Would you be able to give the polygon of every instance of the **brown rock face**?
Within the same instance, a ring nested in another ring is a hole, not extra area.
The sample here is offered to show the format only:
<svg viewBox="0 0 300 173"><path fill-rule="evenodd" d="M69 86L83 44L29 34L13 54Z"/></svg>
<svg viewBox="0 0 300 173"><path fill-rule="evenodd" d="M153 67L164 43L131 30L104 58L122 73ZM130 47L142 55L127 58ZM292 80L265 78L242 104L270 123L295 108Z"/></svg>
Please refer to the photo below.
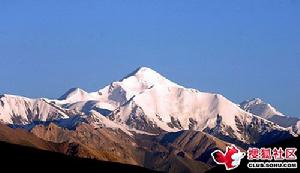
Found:
<svg viewBox="0 0 300 173"><path fill-rule="evenodd" d="M21 129L13 129L4 125L0 125L0 140L9 143L33 147L39 149L62 153L68 155L83 158L90 158L99 160L116 162L142 166L154 170L166 172L204 172L209 169L213 163L210 156L210 152L217 148L225 150L226 143L202 132L190 131L184 131L168 133L163 133L159 135L154 135L136 134L131 136L120 130L105 128L95 128L92 126L84 123L80 125L74 130L65 129L51 123L47 126L39 125L32 129L31 133Z"/></svg>
<svg viewBox="0 0 300 173"><path fill-rule="evenodd" d="M57 143L71 143L72 145L68 147L65 153L71 153L76 156L88 158L94 158L99 160L110 161L139 165L141 164L138 152L139 153L143 153L140 149L136 148L136 144L133 138L129 136L121 131L115 131L110 129L102 128L98 128L96 129L90 125L86 124L79 125L74 131L69 130L61 128L54 124L51 124L47 127L41 125L35 127L31 132L40 138ZM72 151L76 149L76 152ZM76 146L73 145L77 144Z"/></svg>
<svg viewBox="0 0 300 173"><path fill-rule="evenodd" d="M199 172L203 172L209 169L213 163L210 156L210 152L216 148L225 149L227 143L202 132L190 131L183 131L171 133L165 133L155 136L140 134L136 134L131 136L119 130L115 130L107 128L94 128L93 126L86 124L81 124L74 131L61 128L54 124L50 124L49 126L36 126L31 132L37 136L45 140L57 143L66 143L69 145L65 147L64 153L80 157L89 158L94 158L100 160L132 164L141 166L155 170L167 172Z"/></svg>
<svg viewBox="0 0 300 173"><path fill-rule="evenodd" d="M6 142L8 143L15 144L32 147L44 150L48 150L58 152L62 151L61 150L63 145L62 144L58 144L51 142L43 140L39 138L31 133L21 129L13 129L5 125L0 124L0 141Z"/></svg>

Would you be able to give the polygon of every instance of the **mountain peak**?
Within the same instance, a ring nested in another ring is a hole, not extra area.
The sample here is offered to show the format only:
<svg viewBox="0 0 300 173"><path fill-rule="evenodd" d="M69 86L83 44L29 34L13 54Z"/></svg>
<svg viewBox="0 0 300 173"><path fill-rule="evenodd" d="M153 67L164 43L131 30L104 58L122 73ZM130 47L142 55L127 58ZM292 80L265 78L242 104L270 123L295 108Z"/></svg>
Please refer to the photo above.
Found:
<svg viewBox="0 0 300 173"><path fill-rule="evenodd" d="M247 108L257 106L264 105L265 107L269 107L270 105L266 103L260 98L254 98L247 100L240 103L240 106L244 109L249 109Z"/></svg>
<svg viewBox="0 0 300 173"><path fill-rule="evenodd" d="M137 74L138 73L158 73L156 71L148 67L142 66L140 67L135 70Z"/></svg>
<svg viewBox="0 0 300 173"><path fill-rule="evenodd" d="M148 67L139 67L125 77L120 80L113 82L109 85L99 90L96 94L92 93L90 94L95 95L96 95L100 93L100 97L108 100L116 106L119 106L125 103L135 96L150 90L155 90L158 92L163 92L163 90L174 87L181 88L183 87L181 86L180 86L164 77L162 75Z"/></svg>
<svg viewBox="0 0 300 173"><path fill-rule="evenodd" d="M254 98L249 100L248 100L241 103L240 106L243 109L249 112L262 117L268 119L272 118L274 115L279 116L283 116L283 114L275 109L273 106L268 103L264 102L262 99L258 98Z"/></svg>
<svg viewBox="0 0 300 173"><path fill-rule="evenodd" d="M260 98L255 98L251 99L248 101L249 103L258 104L262 104L265 102Z"/></svg>
<svg viewBox="0 0 300 173"><path fill-rule="evenodd" d="M131 73L129 74L120 81L125 83L130 82L130 83L135 81L143 85L148 87L148 88L153 86L162 84L163 85L180 86L169 80L151 68L142 66L138 68Z"/></svg>
<svg viewBox="0 0 300 173"><path fill-rule="evenodd" d="M159 74L159 73L152 69L151 68L142 66L143 67L140 67L135 70L129 74L125 77L124 76L124 80L126 78L128 78L132 76L137 76L135 77L139 76L141 77L146 75L149 76L150 76L150 75L154 77L154 76L158 76L163 77L163 76Z"/></svg>
<svg viewBox="0 0 300 173"><path fill-rule="evenodd" d="M58 100L63 100L70 99L74 98L73 99L76 97L85 97L83 96L88 95L88 93L82 89L78 88L72 88L68 90L65 94L61 96Z"/></svg>
<svg viewBox="0 0 300 173"><path fill-rule="evenodd" d="M148 67L144 66L141 66L139 67L134 71L137 72L142 72L145 71L143 72L148 71L156 71Z"/></svg>

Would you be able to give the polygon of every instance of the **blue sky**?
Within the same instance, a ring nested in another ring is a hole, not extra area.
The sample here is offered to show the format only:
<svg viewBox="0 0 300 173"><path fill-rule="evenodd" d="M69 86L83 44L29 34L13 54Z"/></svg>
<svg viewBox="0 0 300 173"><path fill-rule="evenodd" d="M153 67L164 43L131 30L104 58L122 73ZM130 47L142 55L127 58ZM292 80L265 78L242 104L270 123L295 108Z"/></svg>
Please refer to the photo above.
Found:
<svg viewBox="0 0 300 173"><path fill-rule="evenodd" d="M258 97L270 102L283 112L292 115L300 116L299 102L300 92L300 1L294 0L249 0L237 1L209 0L205 1L197 0L112 0L88 1L48 0L41 1L31 0L0 0L0 93L9 93L32 97L58 97L71 87L79 87L89 91L94 91L124 76L140 66L149 66L170 79L182 85L205 91L221 93L230 99L237 103L249 98Z"/></svg>

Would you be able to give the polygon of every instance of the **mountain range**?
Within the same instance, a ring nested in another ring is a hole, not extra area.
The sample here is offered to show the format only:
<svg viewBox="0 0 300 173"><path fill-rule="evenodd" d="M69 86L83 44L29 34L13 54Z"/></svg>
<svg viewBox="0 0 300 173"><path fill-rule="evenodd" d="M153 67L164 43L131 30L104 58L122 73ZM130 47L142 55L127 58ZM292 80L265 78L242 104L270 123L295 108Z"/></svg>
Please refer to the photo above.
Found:
<svg viewBox="0 0 300 173"><path fill-rule="evenodd" d="M79 157L137 165L158 171L171 172L201 172L211 169L214 165L209 153L216 148L223 150L231 143L235 144L242 149L252 146L261 146L295 137L300 134L300 119L295 117L287 116L278 111L274 107L258 98L245 101L240 104L236 104L220 94L202 92L198 90L184 87L169 80L157 72L147 67L141 67L119 80L114 82L95 92L88 92L78 88L71 89L57 99L40 98L34 99L18 96L5 94L0 96L0 122L6 126L0 126L5 131L13 131L21 136L33 136L25 139L29 142L41 140L47 147L42 147L43 149ZM24 140L11 140L9 136L0 134L0 140L5 140L12 143L23 145ZM31 147L41 148L35 145ZM12 128L8 130L8 126Z"/></svg>

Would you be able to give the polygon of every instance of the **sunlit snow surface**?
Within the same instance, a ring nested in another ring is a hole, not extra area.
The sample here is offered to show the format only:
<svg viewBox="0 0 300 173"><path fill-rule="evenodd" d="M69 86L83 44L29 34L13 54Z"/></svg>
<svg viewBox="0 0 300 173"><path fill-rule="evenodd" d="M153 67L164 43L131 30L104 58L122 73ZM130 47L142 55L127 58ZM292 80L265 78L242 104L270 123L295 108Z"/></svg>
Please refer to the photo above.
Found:
<svg viewBox="0 0 300 173"><path fill-rule="evenodd" d="M70 90L57 100L43 99L30 99L17 96L3 95L0 100L0 120L5 123L12 124L28 124L38 120L43 121L54 119L64 119L78 115L88 117L91 124L98 126L103 126L113 128L118 128L127 133L134 131L140 133L155 133L152 129L160 129L166 131L175 131L192 129L195 130L208 130L233 136L239 140L244 141L243 137L237 124L237 120L240 124L251 125L253 121L261 123L263 127L264 133L274 130L287 131L288 129L283 128L251 113L241 109L239 105L232 102L220 94L210 93L206 93L193 89L185 88L167 79L152 69L145 67L141 67L119 81L114 82L98 91L89 93L79 88L75 88Z"/></svg>

